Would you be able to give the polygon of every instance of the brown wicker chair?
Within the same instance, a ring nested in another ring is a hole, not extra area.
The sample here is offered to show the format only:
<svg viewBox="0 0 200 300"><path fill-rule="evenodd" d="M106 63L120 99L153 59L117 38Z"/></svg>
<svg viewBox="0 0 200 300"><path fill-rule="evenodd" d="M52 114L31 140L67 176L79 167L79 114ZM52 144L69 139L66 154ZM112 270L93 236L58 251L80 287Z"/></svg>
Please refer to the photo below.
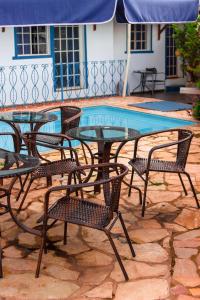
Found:
<svg viewBox="0 0 200 300"><path fill-rule="evenodd" d="M65 135L69 129L80 126L79 125L81 114L81 110L79 107L71 106L56 106L58 107L53 107L42 110L40 111L43 113L58 111L60 111L61 118L60 123L61 130L60 134L61 134ZM63 141L62 136L58 137L49 136L48 134L46 135L40 135L40 132L37 136L37 141L44 142L48 144L56 146L55 145L63 144Z"/></svg>
<svg viewBox="0 0 200 300"><path fill-rule="evenodd" d="M17 179L18 178L12 178L10 184L6 188L2 185L3 183L3 181L1 181L0 190L0 199L6 198L10 197L13 186ZM13 144L15 152L17 152L18 148L18 140L17 136L13 133L9 132L2 132L1 131L0 136L11 136L13 141ZM0 216L5 214L9 212L7 205L0 203ZM4 277L3 276L2 261L2 255L1 242L0 245L0 278ZM1 227L0 229L0 239L1 237ZM20 183L21 181L21 176L20 178Z"/></svg>
<svg viewBox="0 0 200 300"><path fill-rule="evenodd" d="M10 197L11 191L14 184L16 180L15 178L14 180L12 180L10 185L9 188L6 188L0 187L0 199L5 198L6 196L6 198ZM4 204L0 204L0 216L5 214L9 212L8 207L5 205ZM3 274L2 261L2 257L1 240L0 243L0 278L3 278ZM1 227L0 229L0 239L1 237Z"/></svg>
<svg viewBox="0 0 200 300"><path fill-rule="evenodd" d="M188 155L191 142L193 135L190 130L182 129L174 129L172 130L168 130L156 132L149 134L143 135L136 139L133 159L128 162L132 168L132 174L130 182L129 192L128 195L131 196L131 188L133 180L134 171L141 177L144 182L144 191L142 205L142 216L144 216L146 199L147 189L149 178L149 174L151 171L162 172L177 173L180 179L185 195L187 195L187 191L184 184L181 174L185 174L188 179L198 208L200 207L198 199L191 179L189 174L185 170ZM173 133L177 133L178 137L176 141L167 143L167 144L158 145L152 148L149 152L147 158L139 158L137 155L138 144L141 138L142 138L163 133L168 133L166 132ZM159 151L161 149L166 149L173 146L177 146L176 157L176 161L166 161L157 159L153 159L152 157L155 151Z"/></svg>
<svg viewBox="0 0 200 300"><path fill-rule="evenodd" d="M49 219L64 221L64 244L66 244L67 223L71 223L92 228L97 230L104 231L108 238L118 261L118 262L126 280L128 280L128 276L124 267L113 240L110 232L116 221L119 219L123 229L132 254L135 257L135 253L127 231L121 214L118 209L120 196L121 184L123 177L128 173L128 168L122 164L107 163L103 164L89 165L77 168L77 172L83 171L90 169L97 172L100 167L103 175L103 179L93 182L82 183L75 185L69 185L50 188L45 195L44 210L42 235L42 239L36 272L35 276L39 277L43 251L46 253L47 249L46 247L47 225ZM92 187L96 185L102 185L103 187L105 204L98 204L92 201L91 199L88 201L83 198L78 198L70 195L77 190L82 190L86 187ZM58 199L53 205L49 207L49 201L52 192L61 191L66 190L66 196ZM71 181L72 172L69 177L69 182Z"/></svg>
<svg viewBox="0 0 200 300"><path fill-rule="evenodd" d="M17 212L21 211L23 205L32 184L35 180L43 177L47 178L47 184L48 186L52 184L52 176L57 175L61 175L68 174L74 170L78 166L80 166L77 153L72 147L67 147L60 145L46 144L46 141L42 141L35 140L39 133L35 132L28 132L22 135L26 145L30 149L33 156L38 157L44 162L37 168L32 172L30 176L30 180L23 196L19 207ZM65 151L68 151L70 157L66 158L66 156L61 160L51 161L42 156L38 150L38 146L42 146L47 148ZM64 135L58 134L44 133L40 133L40 137L44 136L50 139L62 138L63 144L66 140L69 142L68 138ZM25 186L28 176L27 176L25 181L23 185ZM19 200L20 197L20 193L16 199ZM76 177L74 177L75 183L76 181Z"/></svg>

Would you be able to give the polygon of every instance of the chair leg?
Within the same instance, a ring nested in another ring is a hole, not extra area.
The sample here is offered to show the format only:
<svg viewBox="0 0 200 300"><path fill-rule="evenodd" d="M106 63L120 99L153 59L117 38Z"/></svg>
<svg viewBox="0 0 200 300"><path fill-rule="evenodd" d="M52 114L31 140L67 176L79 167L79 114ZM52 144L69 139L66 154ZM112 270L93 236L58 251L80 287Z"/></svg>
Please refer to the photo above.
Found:
<svg viewBox="0 0 200 300"><path fill-rule="evenodd" d="M29 175L28 173L25 178L21 188L16 198L16 201L18 201L21 195L21 194L24 190L24 188L28 179Z"/></svg>
<svg viewBox="0 0 200 300"><path fill-rule="evenodd" d="M183 188L185 194L187 197L188 194L186 189L182 178L180 173L178 173L179 178Z"/></svg>
<svg viewBox="0 0 200 300"><path fill-rule="evenodd" d="M146 198L148 183L148 175L147 173L146 177L144 189L143 199L142 204L142 217L144 217L145 210Z"/></svg>
<svg viewBox="0 0 200 300"><path fill-rule="evenodd" d="M33 182L33 181L31 178L30 181L26 190L21 201L19 208L17 210L18 214L21 210L23 205L28 193Z"/></svg>
<svg viewBox="0 0 200 300"><path fill-rule="evenodd" d="M67 243L67 222L64 222L64 235L63 244L66 245Z"/></svg>
<svg viewBox="0 0 200 300"><path fill-rule="evenodd" d="M130 184L128 192L128 196L129 198L131 194L131 190L132 186L131 188L132 185L134 173L134 169L132 169L131 177L130 182Z"/></svg>
<svg viewBox="0 0 200 300"><path fill-rule="evenodd" d="M119 219L121 223L126 239L128 243L133 257L137 256L136 255L131 242L130 238L128 234L128 232L123 219L121 214L119 211Z"/></svg>
<svg viewBox="0 0 200 300"><path fill-rule="evenodd" d="M199 201L197 197L195 189L190 176L189 173L185 172L184 173L187 177L189 181L193 194L196 201L197 207L198 208L200 208Z"/></svg>
<svg viewBox="0 0 200 300"><path fill-rule="evenodd" d="M48 177L46 177L47 184L47 188L48 187L52 186L52 177L50 176Z"/></svg>
<svg viewBox="0 0 200 300"><path fill-rule="evenodd" d="M47 220L45 220L43 224L43 228L42 239L40 247L40 250L38 258L37 266L35 276L35 278L38 278L40 274L41 263L42 259L43 252L46 253L46 243L47 227Z"/></svg>
<svg viewBox="0 0 200 300"><path fill-rule="evenodd" d="M127 282L129 279L128 275L121 260L121 259L116 247L110 234L110 232L105 229L104 230L104 231L106 234L109 240L114 252L120 267L122 272L123 272L124 277Z"/></svg>

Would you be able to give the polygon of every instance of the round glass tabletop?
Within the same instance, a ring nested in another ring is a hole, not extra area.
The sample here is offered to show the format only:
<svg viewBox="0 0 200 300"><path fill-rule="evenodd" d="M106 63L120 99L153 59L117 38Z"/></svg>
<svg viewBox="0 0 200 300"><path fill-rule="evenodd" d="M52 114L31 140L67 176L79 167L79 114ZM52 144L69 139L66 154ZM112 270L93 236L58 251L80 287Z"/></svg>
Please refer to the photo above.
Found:
<svg viewBox="0 0 200 300"><path fill-rule="evenodd" d="M39 159L34 157L7 151L3 149L0 149L0 178L13 177L29 173L38 166L39 166L40 163Z"/></svg>
<svg viewBox="0 0 200 300"><path fill-rule="evenodd" d="M73 138L82 141L80 140L86 141L107 142L120 142L132 140L139 136L140 132L136 130L129 128L124 127L104 126L89 126L85 127L79 127L70 129L66 134Z"/></svg>
<svg viewBox="0 0 200 300"><path fill-rule="evenodd" d="M6 112L2 114L0 114L0 121L4 121L16 123L44 123L51 122L57 120L57 116L55 114L51 113L47 113L28 111L13 111L11 112Z"/></svg>

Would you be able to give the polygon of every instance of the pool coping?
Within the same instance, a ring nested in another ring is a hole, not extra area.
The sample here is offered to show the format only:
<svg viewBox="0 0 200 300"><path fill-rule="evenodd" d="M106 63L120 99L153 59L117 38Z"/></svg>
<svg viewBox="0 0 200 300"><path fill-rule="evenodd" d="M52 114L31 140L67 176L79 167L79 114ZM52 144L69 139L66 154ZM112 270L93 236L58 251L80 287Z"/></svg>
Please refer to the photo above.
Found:
<svg viewBox="0 0 200 300"><path fill-rule="evenodd" d="M186 121L191 121L196 123L186 127L195 127L200 125L200 120L195 119L192 115L189 114L188 110L177 111L169 112L165 112L147 109L136 107L128 106L128 104L143 102L160 101L160 99L142 97L134 96L128 96L123 98L120 96L113 96L115 97L90 98L92 99L69 100L49 102L34 104L23 105L19 105L15 107L8 107L0 108L0 113L7 111L16 111L20 110L24 111L28 110L33 111L38 111L49 107L70 105L77 106L81 108L85 107L100 106L98 105L104 106L108 106L125 109L127 110L141 112L147 114L156 115L174 118L178 119L182 119Z"/></svg>

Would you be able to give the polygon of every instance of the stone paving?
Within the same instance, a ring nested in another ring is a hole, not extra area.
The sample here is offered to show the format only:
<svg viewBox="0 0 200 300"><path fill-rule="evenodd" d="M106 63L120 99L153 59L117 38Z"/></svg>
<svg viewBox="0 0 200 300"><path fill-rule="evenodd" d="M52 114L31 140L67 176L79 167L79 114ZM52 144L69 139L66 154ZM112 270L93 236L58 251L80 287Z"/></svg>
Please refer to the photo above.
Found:
<svg viewBox="0 0 200 300"><path fill-rule="evenodd" d="M1 243L3 250L3 259L4 279L0 279L0 299L5 300L11 299L30 300L64 299L75 300L97 300L104 299L129 300L200 300L200 212L197 208L186 178L185 183L188 189L188 196L184 195L178 176L173 174L152 173L148 190L148 200L145 217L141 218L141 208L139 204L137 191L133 191L131 197L127 197L127 187L123 184L121 196L120 208L137 256L133 259L124 238L122 229L118 223L113 229L114 240L118 249L130 278L129 282L125 282L109 243L104 233L75 225L69 225L67 245L63 245L62 239L63 231L63 224L59 223L48 232L50 241L48 253L43 258L40 278L35 280L34 275L40 242L40 238L22 232L12 221L8 215L1 216L0 221L2 234ZM44 179L34 183L23 211L19 214L22 221L30 226L34 226L43 209L43 199L46 189ZM199 123L191 128L195 135L192 143L187 165L200 200L200 127ZM173 136L162 135L158 138L145 139L140 146L140 154L142 155L154 145L171 140ZM127 103L144 100L132 97L123 100L123 106L120 99L114 98L106 100L100 100L90 101L90 105L106 104L125 107ZM128 143L121 151L119 160L126 164L132 155L133 143ZM174 159L174 148L167 152L161 151L157 154L157 158ZM188 119L192 119L185 110L181 112L166 114ZM134 184L142 188L142 181L135 176ZM60 183L63 179L56 177L53 182L54 186ZM88 101L78 102L79 106L89 105ZM79 148L79 159L82 159L82 154ZM17 194L17 184L13 192ZM126 180L130 180L130 174L128 174ZM96 198L101 201L101 194ZM114 144L113 151L118 147ZM93 151L96 145L91 145ZM55 159L56 155L50 154Z"/></svg>

